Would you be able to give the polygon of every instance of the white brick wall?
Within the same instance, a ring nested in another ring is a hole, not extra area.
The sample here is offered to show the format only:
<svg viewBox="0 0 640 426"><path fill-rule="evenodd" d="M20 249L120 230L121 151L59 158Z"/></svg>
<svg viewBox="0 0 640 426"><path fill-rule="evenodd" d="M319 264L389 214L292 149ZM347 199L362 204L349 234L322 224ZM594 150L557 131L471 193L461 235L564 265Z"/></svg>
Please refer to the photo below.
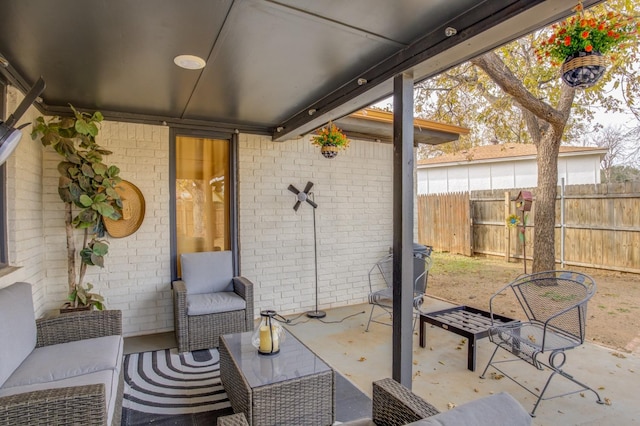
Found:
<svg viewBox="0 0 640 426"><path fill-rule="evenodd" d="M173 329L173 311L170 270L169 183L169 131L167 127L136 124L107 122L102 126L99 142L114 153L105 159L108 164L114 164L121 168L120 176L136 185L144 195L146 208L145 217L140 229L132 235L124 238L110 238L110 252L107 259L108 265L100 273L100 281L108 281L108 287L104 294L109 297L111 307L123 310L123 326L125 334L145 334Z"/></svg>
<svg viewBox="0 0 640 426"><path fill-rule="evenodd" d="M173 311L170 284L170 274L168 161L169 129L165 127L126 123L102 122L97 142L114 153L104 159L105 164L118 166L121 170L120 177L135 184L144 195L146 207L145 217L139 231L125 238L104 237L109 241L109 253L105 258L105 268L88 267L85 282L93 283L96 291L103 295L109 308L122 310L124 334L129 335L154 333L173 329ZM45 226L38 231L44 254L43 259L40 263L40 273L44 276L47 298L39 303L39 312L57 308L64 302L67 292L67 265L64 220L64 206L57 193L59 156L50 149L43 150L38 142L30 142L43 160L42 165L33 169L42 169L42 178L37 182L39 205L45 207L39 222ZM79 248L82 242L82 234L78 230L75 247Z"/></svg>
<svg viewBox="0 0 640 426"><path fill-rule="evenodd" d="M120 177L136 185L144 195L146 208L144 221L137 232L125 238L106 237L109 243L109 252L105 259L105 268L89 267L85 281L93 283L97 291L104 296L108 307L123 310L123 328L126 335L146 334L173 329L173 313L170 284L169 207L168 173L169 167L169 129L165 127L128 123L102 122L97 142L114 153L104 158L105 164L118 166L121 170ZM45 267L48 288L54 300L54 308L64 300L67 290L66 253L56 247L65 247L64 206L57 193L57 165L60 157L48 148L45 152L44 186L45 218L45 244L47 248ZM79 234L76 243L79 248L82 240Z"/></svg>
<svg viewBox="0 0 640 426"><path fill-rule="evenodd" d="M367 274L374 262L385 254L392 242L392 145L352 140L350 148L331 160L323 158L318 148L310 144L309 137L278 143L266 137L241 134L239 144L239 227L241 250L241 273L255 283L256 314L263 309L274 309L282 314L312 310L315 306L315 285L312 206L304 203L296 213L292 208L297 198L287 189L290 183L302 191L308 180L314 182L313 192L318 206L316 213L318 241L318 301L319 309L364 302L369 291Z"/></svg>
<svg viewBox="0 0 640 426"><path fill-rule="evenodd" d="M315 182L313 191L317 204L319 305L321 309L366 301L368 290L367 273L373 263L386 253L392 242L392 145L352 140L350 148L331 160L323 158L318 149L310 144L308 137L281 143L272 142L269 137L241 134L239 138L239 227L242 273L256 284L256 310L271 308L283 313L304 312L314 308L315 288L312 209L310 205L302 205L296 214L292 208L296 197L286 189L290 183L302 190L308 180ZM87 278L105 298L110 308L123 310L125 335L149 334L173 329L173 310L170 287L169 168L169 129L165 127L125 123L103 122L98 140L105 148L114 151L104 162L121 167L121 176L140 188L146 200L146 215L141 228L131 236L119 239L108 237L111 251L105 259L105 268L90 268ZM57 156L49 150L43 150L38 141L31 141L26 127L24 140L8 163L9 237L10 263L23 268L0 278L0 287L16 281L33 282L37 315L58 307L66 296L66 262L63 205L57 194ZM30 121L39 114L33 109L23 121Z"/></svg>
<svg viewBox="0 0 640 426"><path fill-rule="evenodd" d="M7 168L7 178L6 187L0 189L4 194L5 190L8 209L7 219L8 256L10 265L19 268L14 271L0 276L0 287L5 287L15 282L21 281L30 282L33 286L33 293L35 309L37 317L43 313L47 297L42 265L45 248L43 247L42 194L42 150L39 142L32 141L30 135L30 126L22 130L23 135L20 143L5 164ZM8 115L14 111L24 96L16 88L8 87L6 111ZM17 124L29 123L39 115L37 110L31 106Z"/></svg>

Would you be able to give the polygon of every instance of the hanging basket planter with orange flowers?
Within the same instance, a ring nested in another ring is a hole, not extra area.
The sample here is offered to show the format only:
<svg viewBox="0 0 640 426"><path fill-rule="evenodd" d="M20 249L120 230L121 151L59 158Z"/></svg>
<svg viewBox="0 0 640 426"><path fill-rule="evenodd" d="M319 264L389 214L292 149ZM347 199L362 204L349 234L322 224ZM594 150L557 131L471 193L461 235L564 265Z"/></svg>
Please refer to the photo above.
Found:
<svg viewBox="0 0 640 426"><path fill-rule="evenodd" d="M541 43L540 47L535 52L540 61L547 59L554 65L561 65L561 76L563 81L571 87L585 88L596 84L604 74L608 63L606 55L611 54L620 48L624 46L624 42L637 35L637 24L632 17L612 12L596 16L588 16L583 9L581 2L575 8L576 15L550 27L553 32L549 38Z"/></svg>
<svg viewBox="0 0 640 426"><path fill-rule="evenodd" d="M314 136L312 136L312 144L316 146L320 146L322 155L326 158L331 159L336 157L340 149L346 149L349 145L349 141L339 128L332 123L330 121L327 126L318 130Z"/></svg>

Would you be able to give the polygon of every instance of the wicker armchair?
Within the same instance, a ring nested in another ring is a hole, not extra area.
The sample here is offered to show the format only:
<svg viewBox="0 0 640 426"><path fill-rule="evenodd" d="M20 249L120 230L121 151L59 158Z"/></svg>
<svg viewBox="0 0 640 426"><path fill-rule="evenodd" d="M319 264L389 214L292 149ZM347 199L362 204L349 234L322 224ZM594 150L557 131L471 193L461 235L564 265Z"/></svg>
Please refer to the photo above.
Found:
<svg viewBox="0 0 640 426"><path fill-rule="evenodd" d="M0 425L42 425L65 424L100 425L107 424L106 390L104 384L93 384L89 385L46 389L0 397ZM91 311L65 314L54 318L36 320L37 338L36 347L40 347L99 337L122 334L122 318L121 311L109 310L111 311ZM123 371L121 367L114 412L112 418L112 425L119 425L121 421L123 390Z"/></svg>
<svg viewBox="0 0 640 426"><path fill-rule="evenodd" d="M243 332L253 329L254 316L253 283L244 277L234 277L231 251L211 252L190 253L181 255L182 281L173 281L175 329L179 352L183 352L218 347L219 336L223 334Z"/></svg>

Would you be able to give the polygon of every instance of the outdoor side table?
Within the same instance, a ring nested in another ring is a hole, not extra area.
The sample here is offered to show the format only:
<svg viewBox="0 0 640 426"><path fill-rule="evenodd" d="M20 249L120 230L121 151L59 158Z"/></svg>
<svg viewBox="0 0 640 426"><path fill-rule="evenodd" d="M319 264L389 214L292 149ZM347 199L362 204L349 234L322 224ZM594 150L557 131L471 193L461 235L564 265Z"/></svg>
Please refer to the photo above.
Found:
<svg viewBox="0 0 640 426"><path fill-rule="evenodd" d="M285 329L285 339L280 348L280 353L273 355L261 355L251 343L253 332L229 334L221 336L219 342L220 364L220 378L235 413L244 413L249 424L253 426L272 425L315 425L320 426L331 425L335 418L335 377L332 369Z"/></svg>
<svg viewBox="0 0 640 426"><path fill-rule="evenodd" d="M468 370L475 371L476 365L476 341L483 338L488 337L489 329L492 325L490 313L485 311L463 305L443 310L420 314L420 320L419 341L422 348L426 347L426 342L425 327L427 323L437 326L464 337L468 339ZM515 321L513 319L500 315L493 314L494 325Z"/></svg>

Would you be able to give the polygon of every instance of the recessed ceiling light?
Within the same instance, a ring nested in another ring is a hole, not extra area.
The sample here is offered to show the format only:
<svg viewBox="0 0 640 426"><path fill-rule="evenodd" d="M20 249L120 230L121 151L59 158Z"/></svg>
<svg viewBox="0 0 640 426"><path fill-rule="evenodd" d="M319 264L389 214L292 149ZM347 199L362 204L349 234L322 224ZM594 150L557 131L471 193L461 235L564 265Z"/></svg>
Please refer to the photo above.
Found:
<svg viewBox="0 0 640 426"><path fill-rule="evenodd" d="M197 56L191 55L179 55L174 58L174 63L180 67L186 69L195 70L204 68L206 64L205 60Z"/></svg>

